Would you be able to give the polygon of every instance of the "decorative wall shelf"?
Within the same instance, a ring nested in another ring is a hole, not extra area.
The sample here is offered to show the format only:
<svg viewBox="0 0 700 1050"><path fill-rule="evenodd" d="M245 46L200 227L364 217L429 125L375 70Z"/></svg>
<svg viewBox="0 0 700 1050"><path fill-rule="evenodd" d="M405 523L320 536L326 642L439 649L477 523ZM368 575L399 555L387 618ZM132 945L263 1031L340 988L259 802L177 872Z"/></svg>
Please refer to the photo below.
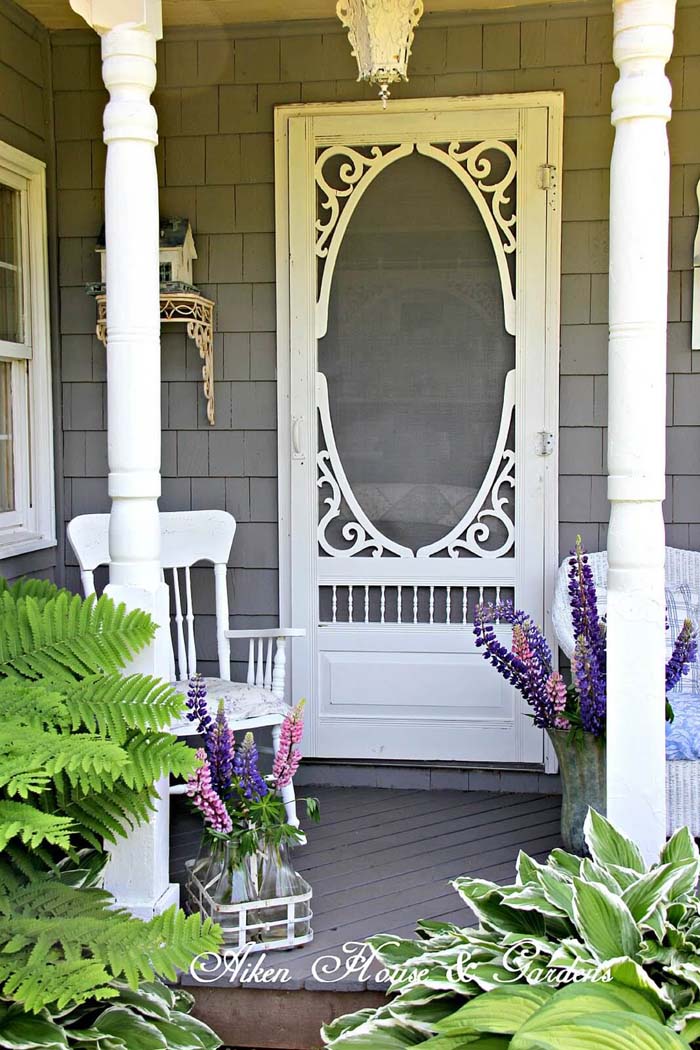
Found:
<svg viewBox="0 0 700 1050"><path fill-rule="evenodd" d="M196 287L178 282L161 283L160 300L161 323L186 323L188 337L192 339L197 347L202 361L202 376L204 393L207 401L207 418L210 425L214 425L215 417L213 351L213 317L215 302L201 295ZM105 289L103 284L88 285L88 292L96 297L97 315L96 333L99 340L106 346L107 338L106 305Z"/></svg>

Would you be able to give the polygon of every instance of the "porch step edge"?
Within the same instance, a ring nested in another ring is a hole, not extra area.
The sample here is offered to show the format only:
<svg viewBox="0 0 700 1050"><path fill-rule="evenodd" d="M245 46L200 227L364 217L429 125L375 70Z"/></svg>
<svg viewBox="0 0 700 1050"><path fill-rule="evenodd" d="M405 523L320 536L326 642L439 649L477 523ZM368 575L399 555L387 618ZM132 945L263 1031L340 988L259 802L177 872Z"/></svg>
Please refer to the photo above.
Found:
<svg viewBox="0 0 700 1050"><path fill-rule="evenodd" d="M224 1044L237 1050L321 1050L320 1030L322 1025L343 1014L370 1007L374 1009L387 1001L381 992L342 992L337 990L311 991L302 990L296 991L206 987L190 985L187 990L196 998L192 1014L212 1027Z"/></svg>
<svg viewBox="0 0 700 1050"><path fill-rule="evenodd" d="M498 793L520 793L550 795L562 794L559 774L545 774L541 769L522 767L503 768L458 766L445 763L440 764L374 763L364 761L346 762L335 760L307 760L303 761L295 776L295 785L299 787L363 787L384 789L482 791Z"/></svg>

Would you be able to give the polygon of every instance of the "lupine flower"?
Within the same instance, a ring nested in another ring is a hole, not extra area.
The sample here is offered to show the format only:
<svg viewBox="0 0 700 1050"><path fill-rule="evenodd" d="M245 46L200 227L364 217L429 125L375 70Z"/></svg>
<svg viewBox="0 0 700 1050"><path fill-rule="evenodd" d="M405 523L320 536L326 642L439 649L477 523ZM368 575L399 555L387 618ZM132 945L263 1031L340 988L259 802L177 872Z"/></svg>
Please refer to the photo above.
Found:
<svg viewBox="0 0 700 1050"><path fill-rule="evenodd" d="M593 575L587 555L582 545L581 537L577 536L575 547L570 556L568 575L568 589L574 637L585 636L595 654L602 674L606 674L606 634L605 625L598 612L597 595Z"/></svg>
<svg viewBox="0 0 700 1050"><path fill-rule="evenodd" d="M583 634L577 637L572 662L572 672L575 685L579 694L581 721L583 729L599 736L604 733L606 721L606 685L597 662L597 656L589 641Z"/></svg>
<svg viewBox="0 0 700 1050"><path fill-rule="evenodd" d="M568 588L574 636L576 640L572 666L573 679L580 696L582 727L598 736L604 732L605 726L607 699L607 655L605 627L598 614L597 597L592 571L579 535L569 561Z"/></svg>
<svg viewBox="0 0 700 1050"><path fill-rule="evenodd" d="M565 713L567 697L567 692L565 683L562 676L558 671L554 671L548 678L545 688L553 710L554 716L554 720L553 724L555 729L567 730L571 728L570 722Z"/></svg>
<svg viewBox="0 0 700 1050"><path fill-rule="evenodd" d="M189 680L186 700L187 718L198 723L197 730L202 735L206 734L212 725L212 720L208 710L206 685L200 673L195 673Z"/></svg>
<svg viewBox="0 0 700 1050"><path fill-rule="evenodd" d="M268 794L268 788L258 768L259 760L257 749L252 732L248 732L245 736L243 742L234 756L233 769L238 780L240 789L246 799L258 799Z"/></svg>
<svg viewBox="0 0 700 1050"><path fill-rule="evenodd" d="M533 709L535 724L543 729L553 725L554 714L545 684L552 673L552 660L551 651L541 632L523 611L514 609L512 602L504 601L495 606L482 604L476 609L474 630L477 647L485 647L484 655L500 673L518 689ZM493 622L497 620L502 623L509 623L513 628L513 647L510 651L498 641Z"/></svg>
<svg viewBox="0 0 700 1050"><path fill-rule="evenodd" d="M571 717L566 713L567 691L561 675L552 669L552 655L545 638L525 612L514 609L511 602L506 601L494 606L480 605L476 610L474 630L477 647L484 647L484 656L523 696L533 710L535 725L544 728L572 729ZM589 561L578 536L569 561L568 586L575 645L572 661L572 676L578 701L573 723L598 737L605 733L607 694L607 644L605 619L599 616L595 583ZM673 652L666 666L666 692L672 690L697 656L698 644L695 629L690 621L686 620L674 646ZM496 637L494 621L511 624L513 629L512 649L508 650Z"/></svg>
<svg viewBox="0 0 700 1050"><path fill-rule="evenodd" d="M527 663L532 660L532 653L529 647L526 635L521 624L516 623L513 628L512 635L512 643L511 650L516 657L524 663Z"/></svg>
<svg viewBox="0 0 700 1050"><path fill-rule="evenodd" d="M666 665L666 693L670 693L678 683L683 675L687 673L691 664L697 657L698 642L696 632L690 619L685 619L683 625L675 642L671 656Z"/></svg>
<svg viewBox="0 0 700 1050"><path fill-rule="evenodd" d="M279 747L274 759L272 773L277 789L287 786L291 781L297 770L302 757L300 750L295 746L300 742L303 732L303 712L304 702L303 700L286 715L281 727Z"/></svg>
<svg viewBox="0 0 700 1050"><path fill-rule="evenodd" d="M202 764L190 775L187 784L186 793L202 814L205 824L216 831L226 834L232 831L232 822L227 810L221 799L212 786L211 771L204 749L198 749L196 755Z"/></svg>
<svg viewBox="0 0 700 1050"><path fill-rule="evenodd" d="M228 724L224 711L223 701L220 701L215 721L211 725L205 737L204 746L211 771L212 783L220 798L225 800L230 796L232 780L234 759L234 735Z"/></svg>

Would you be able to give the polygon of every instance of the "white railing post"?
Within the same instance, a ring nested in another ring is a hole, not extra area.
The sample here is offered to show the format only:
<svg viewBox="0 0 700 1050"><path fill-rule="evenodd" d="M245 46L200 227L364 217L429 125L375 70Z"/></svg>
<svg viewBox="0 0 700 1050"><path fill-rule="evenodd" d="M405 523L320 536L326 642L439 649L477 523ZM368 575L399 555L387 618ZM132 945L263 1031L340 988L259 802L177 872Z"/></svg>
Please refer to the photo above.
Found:
<svg viewBox="0 0 700 1050"><path fill-rule="evenodd" d="M104 115L104 140L107 145L105 188L105 219L107 270L107 364L109 493L112 500L109 531L110 583L107 592L117 601L147 610L160 626L168 623L167 589L161 577L159 512L161 445L160 396L159 213L157 176L154 149L157 142L157 116L149 99L156 83L156 42L162 35L161 0L70 0L72 6L102 38L103 79L110 96ZM161 785L161 800L152 820L114 847L104 882L120 904L139 916L148 917L178 900L178 887L169 884L168 785ZM154 644L138 656L130 669L168 679L170 665L166 631L160 630Z"/></svg>
<svg viewBox="0 0 700 1050"><path fill-rule="evenodd" d="M671 114L671 88L664 69L672 51L675 0L615 0L613 56L621 74L612 95L612 122L615 128L610 197L610 292L608 488L610 502L608 610L608 816L618 827L637 841L648 861L656 859L665 837L664 667L665 655L664 548L663 504L665 464L666 338L669 207L669 157L666 126Z"/></svg>

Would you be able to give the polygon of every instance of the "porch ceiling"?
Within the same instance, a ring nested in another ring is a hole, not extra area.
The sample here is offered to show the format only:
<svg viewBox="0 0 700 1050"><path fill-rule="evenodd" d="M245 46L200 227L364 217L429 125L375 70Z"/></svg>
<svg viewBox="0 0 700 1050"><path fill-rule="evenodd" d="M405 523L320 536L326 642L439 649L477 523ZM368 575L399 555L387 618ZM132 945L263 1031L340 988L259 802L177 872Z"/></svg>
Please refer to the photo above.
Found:
<svg viewBox="0 0 700 1050"><path fill-rule="evenodd" d="M336 0L273 0L163 0L163 19L166 26L216 26L331 18L335 17ZM84 28L84 21L71 10L68 0L17 0L18 4L52 30ZM425 0L426 13L436 13L517 8L531 5L533 0L431 0ZM550 0L550 3L563 4L576 0Z"/></svg>

